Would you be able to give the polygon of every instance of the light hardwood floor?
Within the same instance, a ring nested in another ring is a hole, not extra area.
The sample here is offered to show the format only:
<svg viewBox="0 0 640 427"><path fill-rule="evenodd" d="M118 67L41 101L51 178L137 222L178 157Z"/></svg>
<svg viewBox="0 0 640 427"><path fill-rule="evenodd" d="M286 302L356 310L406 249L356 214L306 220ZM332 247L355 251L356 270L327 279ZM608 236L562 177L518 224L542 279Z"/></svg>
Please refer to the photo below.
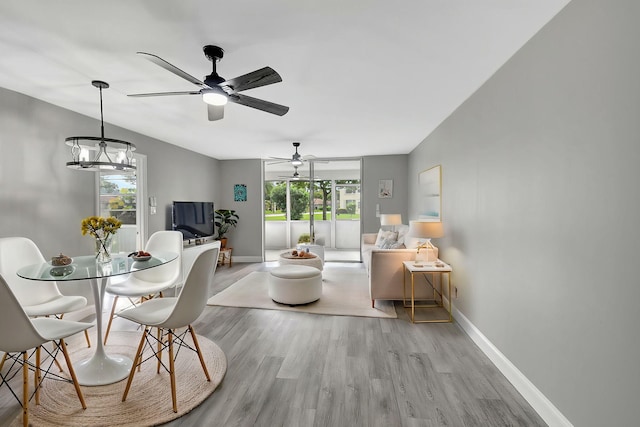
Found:
<svg viewBox="0 0 640 427"><path fill-rule="evenodd" d="M217 307L207 307L194 326L197 332L216 342L227 355L228 370L223 382L211 396L190 413L172 422L168 426L385 426L541 426L546 425L514 388L456 324L411 324L403 308L397 303L398 320L339 316L327 316L270 310ZM236 264L217 268L212 294L217 293L250 272L267 268L264 264ZM5 388L0 390L0 426L19 413L19 408ZM122 319L113 327L128 328ZM328 263L326 268L336 268L337 264Z"/></svg>

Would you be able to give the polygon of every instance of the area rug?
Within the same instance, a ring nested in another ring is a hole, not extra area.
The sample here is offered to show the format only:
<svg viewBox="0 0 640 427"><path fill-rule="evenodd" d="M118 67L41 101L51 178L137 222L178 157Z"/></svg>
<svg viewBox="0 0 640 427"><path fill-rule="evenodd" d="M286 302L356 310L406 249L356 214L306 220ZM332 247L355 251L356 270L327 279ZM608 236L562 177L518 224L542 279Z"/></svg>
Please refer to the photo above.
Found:
<svg viewBox="0 0 640 427"><path fill-rule="evenodd" d="M212 382L207 382L196 353L183 348L179 353L175 363L178 413L173 413L169 374L162 369L160 374L156 373L155 359L143 363L141 371L136 372L126 401L122 402L122 396L127 380L104 386L80 386L88 409L83 410L74 389L73 385L48 378L43 382L40 397L40 405L35 405L35 400L31 401L29 409L29 423L34 426L65 426L69 427L84 426L150 426L165 423L182 416L196 407L212 394L221 382L226 372L227 366L226 358L222 350L214 343L205 337L197 336ZM142 332L112 332L105 350L109 353L126 355L133 358ZM79 361L92 354L94 348L87 348L81 333L67 342L72 362ZM22 418L21 414L12 422L11 426L22 426ZM64 358L60 355L60 361L66 373ZM192 346L190 337L186 340ZM167 362L167 353L163 359ZM80 340L75 341L79 335Z"/></svg>
<svg viewBox="0 0 640 427"><path fill-rule="evenodd" d="M253 272L231 285L208 300L207 304L220 306L254 308L291 311L327 315L336 315L387 318L397 318L393 303L389 301L376 301L376 307L372 309L366 275L363 271L350 269L325 269L323 273L323 284L322 297L317 301L306 305L290 306L274 302L268 295L267 283L269 272Z"/></svg>

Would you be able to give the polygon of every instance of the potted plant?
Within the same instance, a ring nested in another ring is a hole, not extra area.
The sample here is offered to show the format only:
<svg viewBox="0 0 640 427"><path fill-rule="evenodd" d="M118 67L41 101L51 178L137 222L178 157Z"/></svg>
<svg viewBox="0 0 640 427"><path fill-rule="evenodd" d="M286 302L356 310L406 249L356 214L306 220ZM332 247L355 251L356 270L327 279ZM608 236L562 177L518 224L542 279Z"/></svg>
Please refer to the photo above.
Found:
<svg viewBox="0 0 640 427"><path fill-rule="evenodd" d="M311 237L309 233L304 233L299 236L298 241L299 244L305 243L307 244L311 243Z"/></svg>
<svg viewBox="0 0 640 427"><path fill-rule="evenodd" d="M239 217L234 210L223 209L215 210L215 224L217 231L217 239L221 241L221 248L226 248L227 239L225 236L231 227L236 227Z"/></svg>

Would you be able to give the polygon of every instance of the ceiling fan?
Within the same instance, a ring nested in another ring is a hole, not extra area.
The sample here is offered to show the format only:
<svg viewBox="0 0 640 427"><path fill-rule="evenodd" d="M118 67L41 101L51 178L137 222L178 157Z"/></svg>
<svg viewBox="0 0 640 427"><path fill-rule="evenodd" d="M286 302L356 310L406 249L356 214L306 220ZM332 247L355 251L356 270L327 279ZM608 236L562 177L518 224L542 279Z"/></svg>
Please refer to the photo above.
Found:
<svg viewBox="0 0 640 427"><path fill-rule="evenodd" d="M217 46L207 45L203 47L204 55L212 62L213 69L211 74L205 76L204 81L198 79L185 72L156 55L143 52L136 53L157 65L194 84L200 88L199 90L176 92L146 93L127 95L133 97L143 97L185 95L201 95L204 102L207 103L209 121L221 120L224 116L224 106L227 102L231 102L257 109L280 116L284 115L289 111L289 107L238 93L246 90L281 82L282 78L276 71L269 67L265 67L247 74L227 80L217 74L216 69L216 62L223 58L224 50Z"/></svg>
<svg viewBox="0 0 640 427"><path fill-rule="evenodd" d="M289 158L272 157L270 158L278 161L271 162L268 164L275 164L289 162L296 168L303 165L305 161L316 158L311 155L303 156L298 153L298 147L300 146L300 142L293 142L292 145L294 146L295 150L294 154Z"/></svg>
<svg viewBox="0 0 640 427"><path fill-rule="evenodd" d="M291 175L282 175L278 178L293 181L309 181L311 177L307 176L304 176L299 174L298 170L298 166L294 166L294 173ZM313 181L319 181L319 179L314 177Z"/></svg>

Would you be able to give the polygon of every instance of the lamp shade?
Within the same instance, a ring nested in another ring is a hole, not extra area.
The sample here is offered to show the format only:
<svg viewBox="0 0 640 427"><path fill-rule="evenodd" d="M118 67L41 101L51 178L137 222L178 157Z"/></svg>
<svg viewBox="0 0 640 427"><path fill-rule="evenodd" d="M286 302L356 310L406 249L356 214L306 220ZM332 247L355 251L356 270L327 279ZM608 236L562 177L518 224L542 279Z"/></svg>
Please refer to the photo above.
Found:
<svg viewBox="0 0 640 427"><path fill-rule="evenodd" d="M443 227L441 222L432 222L414 221L410 221L410 226L409 230L408 235L417 238L422 239L439 238L444 236Z"/></svg>
<svg viewBox="0 0 640 427"><path fill-rule="evenodd" d="M401 225L402 223L402 219L401 214L381 214L380 217L381 226L390 226Z"/></svg>

